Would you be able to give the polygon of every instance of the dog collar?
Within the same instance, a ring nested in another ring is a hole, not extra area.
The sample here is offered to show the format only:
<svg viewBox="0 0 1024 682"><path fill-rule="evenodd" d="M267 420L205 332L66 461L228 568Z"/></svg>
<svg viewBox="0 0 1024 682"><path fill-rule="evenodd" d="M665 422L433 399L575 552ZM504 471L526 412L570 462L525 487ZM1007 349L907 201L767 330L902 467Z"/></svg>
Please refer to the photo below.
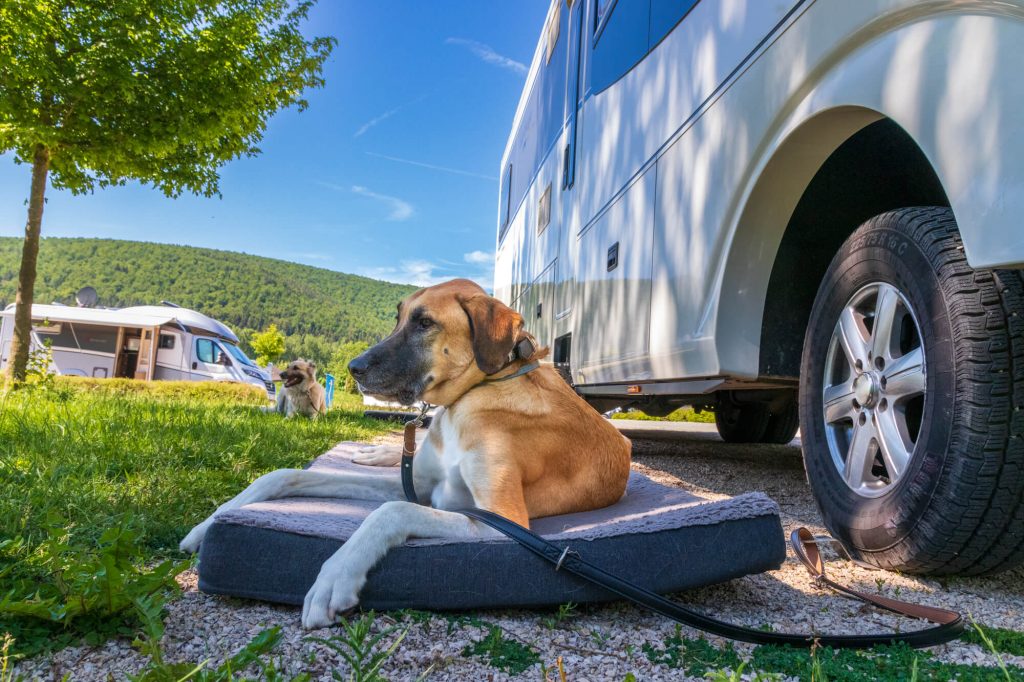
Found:
<svg viewBox="0 0 1024 682"><path fill-rule="evenodd" d="M496 383L511 380L520 377L539 368L541 364L537 361L534 361L526 365L525 365L512 374L498 378L485 378L482 383Z"/></svg>

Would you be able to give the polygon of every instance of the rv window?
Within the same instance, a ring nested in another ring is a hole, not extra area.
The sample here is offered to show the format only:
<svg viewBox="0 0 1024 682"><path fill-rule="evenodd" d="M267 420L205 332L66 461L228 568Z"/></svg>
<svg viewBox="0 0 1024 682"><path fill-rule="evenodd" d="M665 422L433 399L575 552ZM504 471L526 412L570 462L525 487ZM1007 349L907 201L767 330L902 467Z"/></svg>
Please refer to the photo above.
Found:
<svg viewBox="0 0 1024 682"><path fill-rule="evenodd" d="M75 324L74 329L80 348L84 350L115 354L118 335L117 327L98 326Z"/></svg>
<svg viewBox="0 0 1024 682"><path fill-rule="evenodd" d="M199 360L205 363L212 364L220 364L222 351L211 339L200 338L196 340L196 353Z"/></svg>
<svg viewBox="0 0 1024 682"><path fill-rule="evenodd" d="M617 0L613 3L606 0L596 0L597 13L602 11L601 6L607 5L600 23L595 25L590 72L591 76L590 86L595 93L602 91L618 80L646 55L648 49L651 9L651 0Z"/></svg>
<svg viewBox="0 0 1024 682"><path fill-rule="evenodd" d="M510 199L512 175L512 164L507 167L501 186L500 209L500 213L499 242L503 239L509 225L510 219Z"/></svg>
<svg viewBox="0 0 1024 682"><path fill-rule="evenodd" d="M159 338L159 342L158 349L175 349L175 336L171 334L161 334Z"/></svg>
<svg viewBox="0 0 1024 682"><path fill-rule="evenodd" d="M697 0L651 0L650 34L649 43L649 49L653 49L683 18L697 4Z"/></svg>

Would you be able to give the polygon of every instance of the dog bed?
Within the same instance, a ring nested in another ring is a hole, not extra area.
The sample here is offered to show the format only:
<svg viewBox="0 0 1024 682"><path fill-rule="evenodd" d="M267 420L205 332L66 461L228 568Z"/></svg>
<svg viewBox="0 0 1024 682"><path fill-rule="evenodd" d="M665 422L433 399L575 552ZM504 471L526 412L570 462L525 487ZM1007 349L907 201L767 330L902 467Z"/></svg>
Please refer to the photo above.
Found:
<svg viewBox="0 0 1024 682"><path fill-rule="evenodd" d="M669 593L719 582L780 567L786 555L778 505L762 493L749 493L713 502L679 489L658 484L641 474L632 472L626 494L617 504L598 510L532 520L532 529L556 543L567 543L585 559L659 593ZM385 610L404 608L444 610L555 605L571 601L577 603L607 601L616 598L600 588L560 571L505 537L490 539L415 539L390 551L369 575L360 600L361 607ZM323 562L335 552L379 502L315 498L288 498L247 505L219 516L206 535L199 554L199 587L203 592L301 605ZM343 443L315 460L310 468L359 471L363 475L399 477L398 467L366 467L350 461L360 444Z"/></svg>

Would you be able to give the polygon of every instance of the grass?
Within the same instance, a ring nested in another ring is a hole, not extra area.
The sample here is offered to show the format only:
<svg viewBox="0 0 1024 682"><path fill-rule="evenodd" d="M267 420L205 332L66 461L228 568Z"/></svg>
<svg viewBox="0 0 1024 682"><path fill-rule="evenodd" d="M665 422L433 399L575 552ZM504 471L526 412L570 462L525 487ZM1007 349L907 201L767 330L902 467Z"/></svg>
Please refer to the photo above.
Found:
<svg viewBox="0 0 1024 682"><path fill-rule="evenodd" d="M611 416L612 419L623 420L660 421L680 422L715 423L714 413L706 409L698 413L691 407L683 407L663 417L657 417L648 415L639 410L632 410L616 413Z"/></svg>
<svg viewBox="0 0 1024 682"><path fill-rule="evenodd" d="M31 595L10 593L34 582L45 589L61 578L52 568L54 562L65 562L70 572L88 556L99 556L102 534L113 527L128 533L150 563L166 557L182 558L176 545L188 530L259 475L278 468L300 466L341 440L367 440L394 427L361 416L362 406L357 397L338 394L334 409L317 421L262 413L256 406L268 404L264 394L244 386L211 383L106 381L58 379L45 387L30 387L0 395L0 524L0 538L8 540L0 549L0 595L8 602L30 599ZM34 632L25 616L10 616L0 615L0 630L23 636L11 648L14 654L36 652L42 643L26 641L25 632Z"/></svg>

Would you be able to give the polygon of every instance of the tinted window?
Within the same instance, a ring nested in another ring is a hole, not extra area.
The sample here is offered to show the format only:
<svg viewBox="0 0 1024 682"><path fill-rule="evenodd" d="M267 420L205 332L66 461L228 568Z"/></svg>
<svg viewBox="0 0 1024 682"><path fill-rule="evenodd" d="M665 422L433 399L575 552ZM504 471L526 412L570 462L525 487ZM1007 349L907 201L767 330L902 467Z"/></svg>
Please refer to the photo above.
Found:
<svg viewBox="0 0 1024 682"><path fill-rule="evenodd" d="M611 2L605 1L606 7L600 23L595 22L590 74L590 87L595 93L603 90L619 79L646 55L649 45L649 33L652 0L617 0ZM594 0L600 5L603 0Z"/></svg>
<svg viewBox="0 0 1024 682"><path fill-rule="evenodd" d="M38 330L41 339L50 339L53 348L60 348L77 349L108 353L115 353L118 333L117 327L96 326L65 322L54 328L59 328L59 333L51 335Z"/></svg>
<svg viewBox="0 0 1024 682"><path fill-rule="evenodd" d="M85 350L109 353L115 353L118 334L118 327L94 326L75 324L75 331L81 349Z"/></svg>
<svg viewBox="0 0 1024 682"><path fill-rule="evenodd" d="M175 348L175 336L170 334L161 334L159 338L159 349L171 349Z"/></svg>
<svg viewBox="0 0 1024 682"><path fill-rule="evenodd" d="M696 4L699 0L651 0L649 49L653 49L679 22Z"/></svg>
<svg viewBox="0 0 1024 682"><path fill-rule="evenodd" d="M196 340L196 353L199 360L205 363L214 364L220 364L221 360L221 349L212 340L200 338Z"/></svg>
<svg viewBox="0 0 1024 682"><path fill-rule="evenodd" d="M502 180L501 189L499 221L500 221L499 236L499 241L503 238L507 230L510 220L510 199L512 171L512 166L508 165Z"/></svg>

